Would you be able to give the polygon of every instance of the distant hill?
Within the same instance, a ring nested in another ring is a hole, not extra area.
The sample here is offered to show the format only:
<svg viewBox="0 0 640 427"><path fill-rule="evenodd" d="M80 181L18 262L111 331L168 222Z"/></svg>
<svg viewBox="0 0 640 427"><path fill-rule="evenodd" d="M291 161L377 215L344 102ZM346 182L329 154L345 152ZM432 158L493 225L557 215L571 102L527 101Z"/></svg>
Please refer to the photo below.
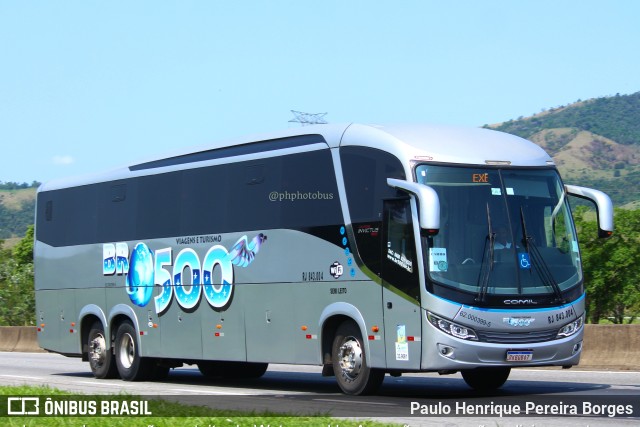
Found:
<svg viewBox="0 0 640 427"><path fill-rule="evenodd" d="M485 127L517 135L535 142L552 155L565 181L574 184L594 187L608 193L612 198L616 206L637 207L640 197L640 92L629 95L618 95L576 102L566 106L551 109L535 115Z"/></svg>
<svg viewBox="0 0 640 427"><path fill-rule="evenodd" d="M564 179L568 183L596 188L606 192L612 197L615 205L636 209L640 208L640 92L629 95L618 95L576 102L569 105L551 109L535 115L484 127L517 135L535 142L552 155ZM30 184L0 183L0 238L9 241L24 236L27 226L33 223L37 182Z"/></svg>
<svg viewBox="0 0 640 427"><path fill-rule="evenodd" d="M34 223L35 205L35 196L37 188L33 187L25 186L21 188L9 186L9 190L5 184L0 183L0 239L4 240L23 237L28 226Z"/></svg>

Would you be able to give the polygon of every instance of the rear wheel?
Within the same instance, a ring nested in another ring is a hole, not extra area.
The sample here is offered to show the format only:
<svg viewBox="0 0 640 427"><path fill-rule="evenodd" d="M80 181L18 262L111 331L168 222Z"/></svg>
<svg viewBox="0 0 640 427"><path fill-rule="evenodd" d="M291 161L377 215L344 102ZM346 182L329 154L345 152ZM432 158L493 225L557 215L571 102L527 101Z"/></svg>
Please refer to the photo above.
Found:
<svg viewBox="0 0 640 427"><path fill-rule="evenodd" d="M359 328L353 321L346 321L339 326L333 341L332 352L332 362L336 378L339 386L345 394L356 395L370 394L376 391L382 383L384 379L384 371L375 369L369 367L365 352L361 333Z"/></svg>
<svg viewBox="0 0 640 427"><path fill-rule="evenodd" d="M198 368L202 375L210 379L223 378L224 371L220 363L221 362L209 361L202 361L197 364Z"/></svg>
<svg viewBox="0 0 640 427"><path fill-rule="evenodd" d="M95 321L91 327L88 336L87 344L88 348L88 357L91 370L95 378L101 379L116 378L118 373L114 356L111 350L108 346L103 326L101 322Z"/></svg>
<svg viewBox="0 0 640 427"><path fill-rule="evenodd" d="M230 371L232 377L235 378L245 379L258 378L264 375L268 367L267 363L238 362L237 362L226 362L227 369Z"/></svg>
<svg viewBox="0 0 640 427"><path fill-rule="evenodd" d="M115 357L117 368L121 378L126 381L138 381L150 378L153 373L155 365L155 360L144 358L140 356L136 338L136 332L132 322L126 321L119 325L116 333L115 346Z"/></svg>
<svg viewBox="0 0 640 427"><path fill-rule="evenodd" d="M500 387L505 383L509 376L511 368L507 367L499 367L497 368L479 368L471 370L465 370L461 371L462 376L466 383L475 390L484 391L494 390Z"/></svg>

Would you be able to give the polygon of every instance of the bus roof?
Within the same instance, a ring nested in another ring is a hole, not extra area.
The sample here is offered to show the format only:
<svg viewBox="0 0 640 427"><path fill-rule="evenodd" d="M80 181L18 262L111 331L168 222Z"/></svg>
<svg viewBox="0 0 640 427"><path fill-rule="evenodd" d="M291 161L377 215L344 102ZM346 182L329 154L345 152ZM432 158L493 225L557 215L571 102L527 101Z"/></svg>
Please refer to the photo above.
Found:
<svg viewBox="0 0 640 427"><path fill-rule="evenodd" d="M426 125L422 124L382 125L347 124L325 124L300 127L213 143L198 147L183 148L113 170L86 176L69 178L48 182L42 185L39 191L44 191L150 174L225 162L283 154L303 149L315 149L319 143L332 148L343 146L366 146L390 152L403 161L405 168L410 169L409 161L419 161L473 165L500 164L514 166L553 166L553 160L542 148L527 140L510 134L479 128ZM278 145L279 141L287 141L297 139L297 144ZM252 150L238 150L244 147L256 147ZM314 140L310 135L323 137ZM265 147L264 142L275 142ZM214 156L206 153L223 153Z"/></svg>

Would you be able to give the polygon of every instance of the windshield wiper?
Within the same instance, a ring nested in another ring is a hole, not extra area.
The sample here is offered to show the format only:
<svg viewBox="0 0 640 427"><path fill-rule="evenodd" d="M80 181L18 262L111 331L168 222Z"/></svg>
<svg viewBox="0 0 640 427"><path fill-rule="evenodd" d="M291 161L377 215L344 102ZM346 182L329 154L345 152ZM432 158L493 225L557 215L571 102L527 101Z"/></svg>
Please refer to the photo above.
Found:
<svg viewBox="0 0 640 427"><path fill-rule="evenodd" d="M481 277L481 282L479 285L479 292L475 299L476 302L484 302L488 288L489 280L493 268L494 260L495 233L493 231L489 203L486 204L488 228L488 234L485 240L485 247L483 251L483 256L481 264L481 274L485 263L485 257L487 253L487 246L488 244L489 260L489 267L484 269L484 274L479 275L479 280Z"/></svg>
<svg viewBox="0 0 640 427"><path fill-rule="evenodd" d="M556 301L563 304L567 301L562 297L562 292L558 284L544 259L535 244L533 237L528 235L526 227L526 222L523 209L521 205L520 210L521 223L523 235L523 243L527 252L531 255L531 260L534 267L544 285L551 288L556 296Z"/></svg>

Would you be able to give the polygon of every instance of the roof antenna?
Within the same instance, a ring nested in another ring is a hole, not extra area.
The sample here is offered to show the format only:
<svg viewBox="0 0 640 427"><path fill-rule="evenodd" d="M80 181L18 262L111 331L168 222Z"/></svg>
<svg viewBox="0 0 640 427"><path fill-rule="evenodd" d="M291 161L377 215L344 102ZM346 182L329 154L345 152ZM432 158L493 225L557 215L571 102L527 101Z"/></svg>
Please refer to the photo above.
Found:
<svg viewBox="0 0 640 427"><path fill-rule="evenodd" d="M323 118L328 114L326 113L309 113L293 110L289 110L294 114L294 118L288 121L291 123L300 123L302 126L318 124L325 124L329 123Z"/></svg>

